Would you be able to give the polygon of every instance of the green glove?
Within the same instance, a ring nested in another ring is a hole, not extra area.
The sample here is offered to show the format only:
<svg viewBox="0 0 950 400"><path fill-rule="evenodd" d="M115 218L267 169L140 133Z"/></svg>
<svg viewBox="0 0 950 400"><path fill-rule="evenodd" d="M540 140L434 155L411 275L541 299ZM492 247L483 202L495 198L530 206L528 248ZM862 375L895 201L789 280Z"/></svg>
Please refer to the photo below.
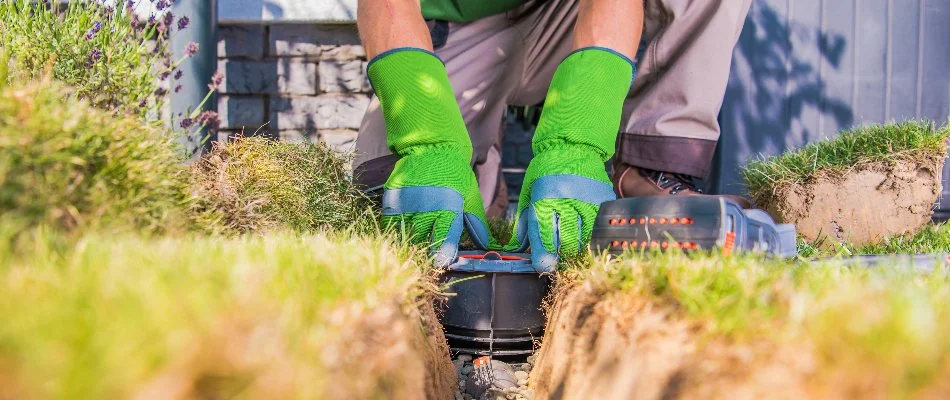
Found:
<svg viewBox="0 0 950 400"><path fill-rule="evenodd" d="M429 244L437 265L446 266L457 257L458 244L463 228L467 228L476 244L481 248L497 247L487 229L484 208L470 161L472 157L472 145L442 62L431 52L415 48L399 48L379 54L368 64L368 75L380 103L386 124L388 146L393 153L400 157L384 187L383 202L383 223L387 226L397 226L408 232L411 242Z"/></svg>
<svg viewBox="0 0 950 400"><path fill-rule="evenodd" d="M590 241L594 220L601 204L616 198L603 164L614 154L616 136L619 129L623 103L634 77L634 65L628 58L612 50L598 47L589 47L572 52L561 63L555 73L547 95L539 124L533 139L534 156L527 169L518 206L514 237L504 248L509 251L523 251L530 244L533 265L540 273L555 269L559 255L576 255Z"/></svg>

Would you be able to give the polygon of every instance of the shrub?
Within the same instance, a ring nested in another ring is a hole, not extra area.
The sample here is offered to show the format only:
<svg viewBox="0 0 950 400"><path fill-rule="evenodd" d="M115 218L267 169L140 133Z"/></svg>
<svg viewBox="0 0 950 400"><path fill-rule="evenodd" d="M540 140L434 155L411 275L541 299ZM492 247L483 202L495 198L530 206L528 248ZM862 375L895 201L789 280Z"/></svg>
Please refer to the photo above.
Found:
<svg viewBox="0 0 950 400"><path fill-rule="evenodd" d="M242 232L288 228L300 231L323 229L350 229L361 232L376 229L376 217L367 198L354 187L347 170L348 160L334 152L324 144L301 144L281 142L261 137L235 138L230 144L215 143L213 151L205 156L194 166L192 175L193 195L197 201L193 211L197 214L221 215L224 227L233 232Z"/></svg>

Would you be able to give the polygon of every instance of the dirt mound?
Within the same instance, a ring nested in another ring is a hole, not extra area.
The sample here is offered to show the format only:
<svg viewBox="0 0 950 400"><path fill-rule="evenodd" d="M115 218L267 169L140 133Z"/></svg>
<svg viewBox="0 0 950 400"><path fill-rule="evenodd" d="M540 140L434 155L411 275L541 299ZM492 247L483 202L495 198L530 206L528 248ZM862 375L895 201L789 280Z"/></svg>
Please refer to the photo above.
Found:
<svg viewBox="0 0 950 400"><path fill-rule="evenodd" d="M817 393L805 390L805 382L809 374L811 362L806 353L790 348L778 348L770 344L734 346L707 341L698 336L696 327L675 317L672 312L650 303L633 294L600 289L589 283L563 289L551 310L548 327L537 362L531 374L531 388L539 399L643 399L708 398L750 399L767 398L808 398Z"/></svg>
<svg viewBox="0 0 950 400"><path fill-rule="evenodd" d="M792 182L775 186L770 196L760 201L760 205L781 222L795 224L799 233L809 241L822 241L824 246L848 242L857 246L879 242L887 237L917 232L930 221L934 205L941 190L939 162L923 163L908 161L897 161L891 164L878 163L860 166L842 174L827 174L805 183Z"/></svg>

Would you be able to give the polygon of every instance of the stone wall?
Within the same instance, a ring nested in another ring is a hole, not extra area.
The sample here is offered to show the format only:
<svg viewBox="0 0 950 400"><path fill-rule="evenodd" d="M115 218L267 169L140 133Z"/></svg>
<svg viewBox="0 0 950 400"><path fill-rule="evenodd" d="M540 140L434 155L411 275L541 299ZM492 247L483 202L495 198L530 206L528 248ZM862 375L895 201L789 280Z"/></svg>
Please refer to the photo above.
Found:
<svg viewBox="0 0 950 400"><path fill-rule="evenodd" d="M219 100L223 135L267 135L291 141L322 141L341 151L351 151L355 142L356 133L370 98L371 88L365 74L366 60L355 26L351 24L338 25L293 23L289 24L222 24L219 28L218 54L220 71L225 72L225 80Z"/></svg>
<svg viewBox="0 0 950 400"><path fill-rule="evenodd" d="M290 141L321 141L342 152L353 152L358 129L372 92L365 73L367 61L354 24L288 23L221 23L218 32L218 69L226 74L218 105L222 121L220 140L235 135L266 135ZM509 116L509 123L502 149L503 172L509 187L509 197L516 202L524 170L531 158L530 140L534 129L525 129L522 123Z"/></svg>

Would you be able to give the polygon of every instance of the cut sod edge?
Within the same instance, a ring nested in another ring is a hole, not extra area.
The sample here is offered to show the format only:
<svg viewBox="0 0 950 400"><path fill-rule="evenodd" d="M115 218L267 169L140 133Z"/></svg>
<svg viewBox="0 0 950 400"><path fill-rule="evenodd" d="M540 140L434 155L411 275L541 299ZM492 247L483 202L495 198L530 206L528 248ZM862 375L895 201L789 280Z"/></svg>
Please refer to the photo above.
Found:
<svg viewBox="0 0 950 400"><path fill-rule="evenodd" d="M916 233L929 222L941 188L940 174L942 158L930 157L923 159L899 159L888 162L863 163L843 171L828 170L819 172L804 182L793 181L777 182L767 190L752 193L753 199L779 221L795 224L800 235L810 242L823 243L828 246L838 243L851 243L859 246L879 242L889 237Z"/></svg>
<svg viewBox="0 0 950 400"><path fill-rule="evenodd" d="M772 337L765 339L738 341L716 336L708 336L702 322L685 318L678 309L661 304L635 292L618 290L607 284L590 280L558 284L549 311L546 332L530 377L530 387L536 399L633 398L720 398L743 399L773 398L782 399L818 398L880 398L894 388L893 376L873 365L857 365L848 360L818 360L822 355L808 342ZM950 392L950 386L936 378L933 383L914 392L920 398L941 398ZM935 374L943 376L950 372L949 364Z"/></svg>

